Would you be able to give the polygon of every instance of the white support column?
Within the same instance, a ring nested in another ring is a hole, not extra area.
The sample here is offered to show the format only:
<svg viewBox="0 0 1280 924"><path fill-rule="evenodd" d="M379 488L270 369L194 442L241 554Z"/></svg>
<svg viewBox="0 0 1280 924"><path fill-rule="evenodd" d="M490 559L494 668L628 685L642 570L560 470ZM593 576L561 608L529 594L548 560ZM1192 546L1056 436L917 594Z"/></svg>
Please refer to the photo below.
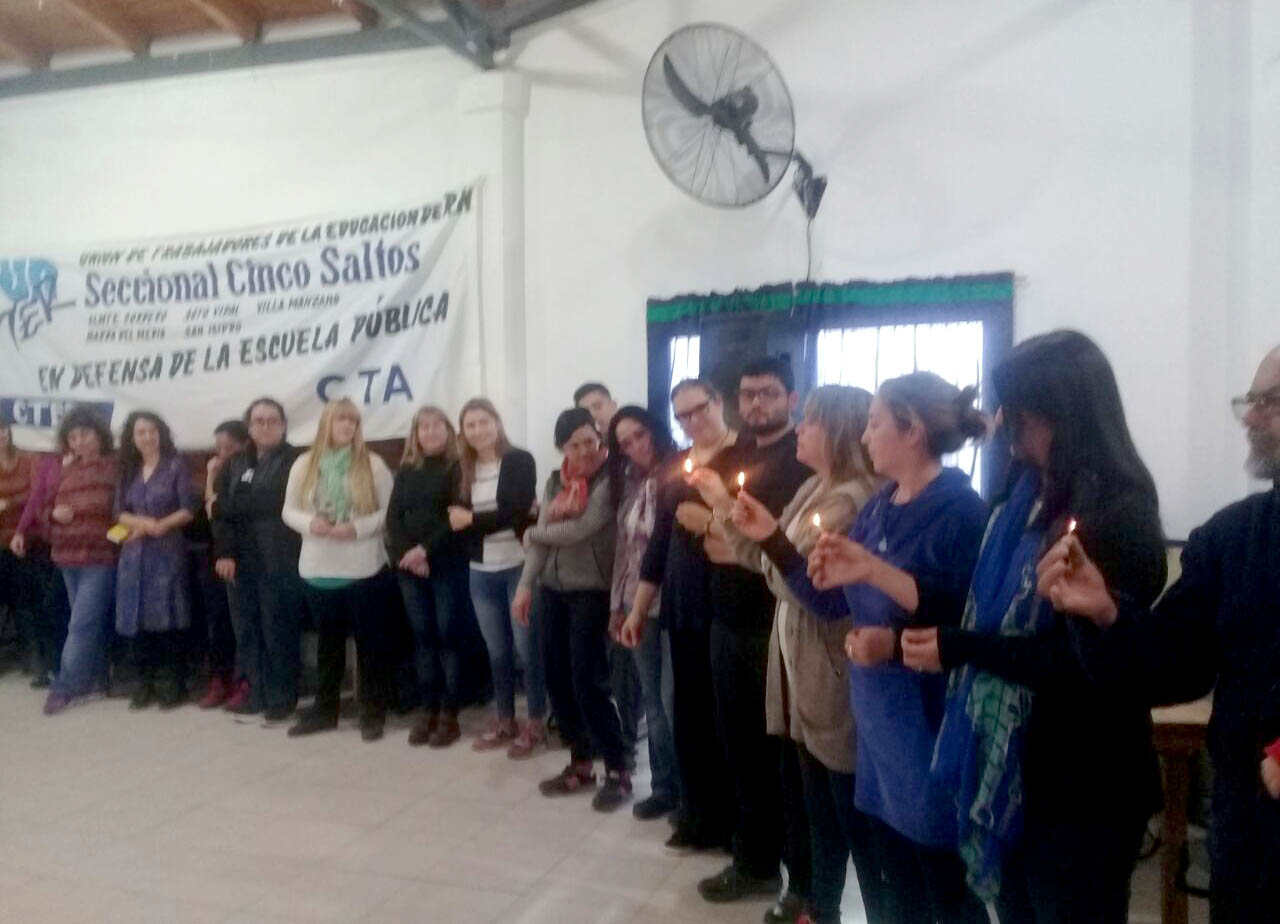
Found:
<svg viewBox="0 0 1280 924"><path fill-rule="evenodd" d="M482 232L480 267L484 388L503 416L509 437L523 445L527 440L527 374L525 318L524 122L529 108L530 86L526 76L496 69L478 74L463 82L459 91L462 133L457 176L482 176L481 212Z"/></svg>

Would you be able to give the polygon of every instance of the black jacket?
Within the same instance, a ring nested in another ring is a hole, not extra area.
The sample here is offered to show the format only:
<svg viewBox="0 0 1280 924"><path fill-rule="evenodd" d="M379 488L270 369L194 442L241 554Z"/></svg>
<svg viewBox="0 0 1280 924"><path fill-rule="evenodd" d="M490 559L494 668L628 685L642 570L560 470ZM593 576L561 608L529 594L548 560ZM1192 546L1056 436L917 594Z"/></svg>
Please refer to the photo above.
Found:
<svg viewBox="0 0 1280 924"><path fill-rule="evenodd" d="M302 450L286 442L259 459L252 444L229 459L219 475L216 485L217 497L213 505L212 525L215 557L235 559L240 569L270 573L296 573L302 538L284 523L281 515L290 469Z"/></svg>
<svg viewBox="0 0 1280 924"><path fill-rule="evenodd" d="M474 514L473 524L462 533L470 561L479 563L483 561L483 541L486 536L507 529L513 529L518 539L534 520L533 511L537 493L536 464L532 455L525 450L513 448L501 458L497 488L497 510ZM470 507L469 498L463 505Z"/></svg>
<svg viewBox="0 0 1280 924"><path fill-rule="evenodd" d="M1152 744L1149 693L1132 683L1135 666L1131 658L1104 656L1089 644L1097 631L1086 620L1057 614L1048 630L1033 636L986 635L946 625L939 630L939 651L944 668L969 663L982 670L1027 687L1035 694L1026 729L1023 771L1027 827L1039 831L1067 825L1089 829L1140 824L1161 806L1159 770ZM1080 541L1115 593L1147 607L1159 596L1167 577L1167 561L1157 513L1139 493L1122 494L1080 526Z"/></svg>
<svg viewBox="0 0 1280 924"><path fill-rule="evenodd" d="M388 505L386 521L386 544L394 568L409 549L421 545L427 552L429 561L433 562L443 557L461 557L465 551L464 542L449 528L448 507L460 503L461 469L457 462L446 462L442 457L432 457L415 467L403 467L397 472Z"/></svg>

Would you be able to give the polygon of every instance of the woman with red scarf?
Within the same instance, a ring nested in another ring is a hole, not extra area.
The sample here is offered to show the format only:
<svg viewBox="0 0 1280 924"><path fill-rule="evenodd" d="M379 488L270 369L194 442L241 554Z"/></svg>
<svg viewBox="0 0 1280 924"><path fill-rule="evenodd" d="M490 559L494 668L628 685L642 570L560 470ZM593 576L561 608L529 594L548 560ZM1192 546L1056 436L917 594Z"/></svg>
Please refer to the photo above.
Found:
<svg viewBox="0 0 1280 924"><path fill-rule="evenodd" d="M603 757L607 780L592 801L596 811L613 811L631 798L631 753L623 738L618 714L612 701L607 649L610 595L616 526L605 463L607 455L589 412L578 407L561 413L555 425L555 443L564 455L563 467L550 478L538 523L524 534L529 546L520 585L512 605L513 617L522 624L528 624L534 584L541 580L541 606L546 682L563 740L572 753L569 765L559 774L539 784L542 793L550 797L595 789L594 758Z"/></svg>

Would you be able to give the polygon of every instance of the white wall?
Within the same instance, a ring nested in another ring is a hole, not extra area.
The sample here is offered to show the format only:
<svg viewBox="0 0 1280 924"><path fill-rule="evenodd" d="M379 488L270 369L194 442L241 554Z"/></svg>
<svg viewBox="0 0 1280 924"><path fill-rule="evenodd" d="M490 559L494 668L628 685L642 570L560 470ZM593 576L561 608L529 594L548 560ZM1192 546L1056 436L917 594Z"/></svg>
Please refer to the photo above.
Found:
<svg viewBox="0 0 1280 924"><path fill-rule="evenodd" d="M1280 341L1277 313L1267 299L1280 283L1274 252L1280 203L1280 131L1270 117L1279 101L1280 12L1265 0L1050 0L1012 4L998 0L600 0L518 39L514 67L533 83L525 136L527 417L517 422L544 465L552 464L551 422L581 380L603 378L623 400L644 399L644 299L688 291L723 290L799 278L805 268L801 211L785 188L747 210L728 212L700 206L671 186L651 159L640 124L639 87L649 56L666 34L689 21L714 20L736 25L766 45L788 83L797 111L797 144L831 181L815 231L816 277L835 280L1014 270L1019 276L1015 322L1020 337L1069 324L1099 339L1117 368L1133 428L1161 489L1168 531L1176 537L1245 487L1240 436L1221 401L1245 388L1265 343ZM470 68L440 50L426 50L0 101L0 246L188 231L398 201L468 178L476 162L502 162L468 128L457 97Z"/></svg>

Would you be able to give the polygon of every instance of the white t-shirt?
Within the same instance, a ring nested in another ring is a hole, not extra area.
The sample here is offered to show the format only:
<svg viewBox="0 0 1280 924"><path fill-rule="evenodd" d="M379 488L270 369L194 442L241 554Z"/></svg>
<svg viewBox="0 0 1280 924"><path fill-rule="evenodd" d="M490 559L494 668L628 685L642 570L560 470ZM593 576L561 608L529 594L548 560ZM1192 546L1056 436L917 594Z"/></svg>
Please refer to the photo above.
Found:
<svg viewBox="0 0 1280 924"><path fill-rule="evenodd" d="M524 560L524 550L513 529L508 528L485 536L481 562L472 562L472 568L482 571L491 572L506 570L521 565ZM488 463L477 463L471 491L472 510L476 513L494 512L497 508L497 490L501 464L499 459Z"/></svg>

